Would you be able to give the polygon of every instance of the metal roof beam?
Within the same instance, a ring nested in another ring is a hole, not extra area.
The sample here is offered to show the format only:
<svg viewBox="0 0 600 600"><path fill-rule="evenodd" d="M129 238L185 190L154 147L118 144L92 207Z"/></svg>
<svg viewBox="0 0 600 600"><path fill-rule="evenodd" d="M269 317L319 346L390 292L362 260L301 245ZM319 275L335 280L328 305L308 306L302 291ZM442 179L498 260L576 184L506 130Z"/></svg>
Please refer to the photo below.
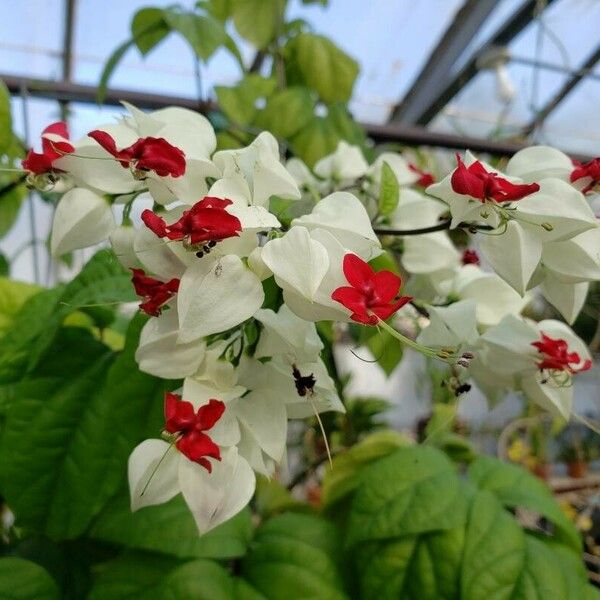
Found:
<svg viewBox="0 0 600 600"><path fill-rule="evenodd" d="M432 52L413 85L402 100L396 105L390 118L391 122L415 123L418 119L424 106L429 106L442 88L450 80L452 69L474 36L497 5L496 0L466 0L455 16L453 21L444 34Z"/></svg>
<svg viewBox="0 0 600 600"><path fill-rule="evenodd" d="M551 98L545 106L538 111L535 117L523 130L524 135L529 135L541 127L546 119L559 105L577 86L592 70L600 61L600 44L578 70L569 78L565 82L555 95Z"/></svg>
<svg viewBox="0 0 600 600"><path fill-rule="evenodd" d="M408 126L398 123L389 123L383 125L361 124L370 138L376 143L396 143L414 146L419 145L460 150L469 148L477 152L484 152L497 155L511 155L523 148L523 144L433 132L419 126ZM11 94L20 94L23 89L27 90L28 95L55 100L95 104L98 90L95 86L81 85L70 82L33 79L11 75L0 74L0 78L7 86ZM175 105L204 113L218 110L218 106L212 102L200 102L194 99L120 89L109 89L104 104L118 106L121 101L127 101L145 109L157 109ZM586 162L591 157L575 155L571 155Z"/></svg>
<svg viewBox="0 0 600 600"><path fill-rule="evenodd" d="M542 3L538 0L526 0L504 23L484 45L474 52L461 70L448 81L441 85L438 91L430 98L428 102L420 107L413 122L422 125L428 124L448 103L455 95L473 79L478 72L477 61L478 57L493 48L507 46L538 14L540 10L548 7L554 0L546 0Z"/></svg>

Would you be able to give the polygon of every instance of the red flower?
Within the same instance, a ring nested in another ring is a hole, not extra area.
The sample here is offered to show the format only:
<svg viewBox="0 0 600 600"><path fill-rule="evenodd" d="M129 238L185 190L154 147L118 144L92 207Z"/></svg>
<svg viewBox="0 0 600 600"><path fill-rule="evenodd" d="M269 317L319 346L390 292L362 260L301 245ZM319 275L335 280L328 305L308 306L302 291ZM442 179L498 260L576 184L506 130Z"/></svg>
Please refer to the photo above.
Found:
<svg viewBox="0 0 600 600"><path fill-rule="evenodd" d="M352 311L351 319L357 322L369 325L375 325L381 320L385 320L411 300L411 297L398 295L402 282L400 277L387 270L375 272L370 265L354 254L349 253L344 256L343 269L344 274L350 286L337 288L332 294L332 299L340 303Z"/></svg>
<svg viewBox="0 0 600 600"><path fill-rule="evenodd" d="M458 165L451 177L451 187L456 193L473 197L483 202L490 200L498 203L519 200L537 191L541 188L537 183L529 184L514 184L492 172L488 172L479 160L467 167L463 162L458 154L456 156Z"/></svg>
<svg viewBox="0 0 600 600"><path fill-rule="evenodd" d="M180 280L175 278L170 280L166 283L146 275L142 269L132 269L133 274L132 279L136 294L146 300L140 304L139 308L147 314L151 316L159 316L161 313L161 307L178 291Z"/></svg>
<svg viewBox="0 0 600 600"><path fill-rule="evenodd" d="M54 161L67 154L74 152L74 147L69 143L65 141L54 141L45 137L46 134L56 135L66 139L69 137L66 123L61 121L52 124L45 128L42 133L42 153L37 153L30 149L22 163L23 168L28 171L37 175L53 171L61 171L53 167Z"/></svg>
<svg viewBox="0 0 600 600"><path fill-rule="evenodd" d="M161 217L149 210L142 211L142 219L147 227L160 237L166 237L172 240L183 240L192 246L211 241L217 241L238 235L241 230L241 224L238 218L228 213L225 207L232 204L231 200L212 197L208 196L198 202L188 210L184 212L181 218L171 225L167 225Z"/></svg>
<svg viewBox="0 0 600 600"><path fill-rule="evenodd" d="M193 405L189 402L183 401L179 395L171 393L165 393L165 431L178 436L175 444L178 450L192 461L198 463L211 473L212 465L205 456L221 461L220 449L205 432L213 427L225 411L225 403L215 399L210 399L208 404L201 406L195 413Z"/></svg>
<svg viewBox="0 0 600 600"><path fill-rule="evenodd" d="M586 163L582 163L575 160L573 162L575 167L570 176L570 181L573 182L577 181L583 178L591 178L591 180L588 184L581 192L586 193L593 189L596 185L600 183L600 156Z"/></svg>
<svg viewBox="0 0 600 600"><path fill-rule="evenodd" d="M537 364L540 370L545 369L560 371L566 371L571 374L589 370L592 365L592 361L588 359L578 369L577 366L582 360L577 352L569 352L567 342L562 339L553 339L542 332L540 341L532 342L532 345L543 355L541 360Z"/></svg>
<svg viewBox="0 0 600 600"><path fill-rule="evenodd" d="M426 187L434 183L435 183L435 178L432 174L421 169L416 165L412 163L409 163L409 169L413 172L421 176L416 182L416 184L421 186Z"/></svg>
<svg viewBox="0 0 600 600"><path fill-rule="evenodd" d="M132 146L118 150L114 139L106 132L99 130L94 130L87 135L93 139L102 147L119 161L124 168L132 167L141 171L154 171L158 176L163 177L167 176L178 177L184 175L186 168L185 155L183 151L172 145L163 138L146 137L138 139Z"/></svg>
<svg viewBox="0 0 600 600"><path fill-rule="evenodd" d="M469 264L480 265L480 259L476 251L470 249L466 249L462 255L462 264L465 265Z"/></svg>

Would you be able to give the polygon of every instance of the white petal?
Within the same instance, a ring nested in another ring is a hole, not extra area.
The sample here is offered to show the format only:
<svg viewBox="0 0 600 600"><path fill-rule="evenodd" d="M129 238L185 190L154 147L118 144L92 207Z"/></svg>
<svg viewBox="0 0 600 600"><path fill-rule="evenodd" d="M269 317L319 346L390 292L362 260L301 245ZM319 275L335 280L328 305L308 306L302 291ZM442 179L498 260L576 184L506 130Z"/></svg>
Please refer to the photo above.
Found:
<svg viewBox="0 0 600 600"><path fill-rule="evenodd" d="M398 206L390 218L392 226L401 229L413 229L431 226L437 224L439 217L449 208L442 202L429 198L414 190L408 189L404 189L400 191L400 198Z"/></svg>
<svg viewBox="0 0 600 600"><path fill-rule="evenodd" d="M335 152L319 160L314 167L315 173L321 177L326 178L332 178L343 181L348 180L354 180L363 176L367 171L368 165L359 147L351 145L344 141L340 141Z"/></svg>
<svg viewBox="0 0 600 600"><path fill-rule="evenodd" d="M63 195L56 209L54 217L51 240L51 250L53 255L58 256L76 249L88 247L107 239L116 226L115 220L110 205L100 196L89 190L82 188L74 188Z"/></svg>
<svg viewBox="0 0 600 600"><path fill-rule="evenodd" d="M517 177L526 182L532 183L547 178L558 178L567 181L573 168L572 160L566 155L557 149L547 146L531 146L516 153L508 162L506 168L506 173L513 177Z"/></svg>
<svg viewBox="0 0 600 600"><path fill-rule="evenodd" d="M376 192L378 194L381 177L381 171L383 163L386 162L393 171L400 186L408 186L417 182L420 176L409 168L408 162L400 154L391 152L385 152L380 154L371 166L368 172L374 179L376 186Z"/></svg>
<svg viewBox="0 0 600 600"><path fill-rule="evenodd" d="M516 218L522 215L526 220L540 225L547 223L552 227L552 231L547 231L540 226L537 230L537 234L545 241L555 241L567 239L597 226L595 216L583 194L564 181L552 178L539 181L540 187L539 191L524 198L516 203L517 212Z"/></svg>
<svg viewBox="0 0 600 600"><path fill-rule="evenodd" d="M236 413L239 420L252 434L263 451L276 461L280 461L284 452L287 434L287 416L285 404L282 398L270 394L250 393L236 402Z"/></svg>
<svg viewBox="0 0 600 600"><path fill-rule="evenodd" d="M77 148L76 155L67 155L55 161L54 166L69 173L79 184L112 194L126 194L138 189L142 188L142 183L134 179L130 170L121 166L119 162L100 146L88 144Z"/></svg>
<svg viewBox="0 0 600 600"><path fill-rule="evenodd" d="M222 461L212 461L212 472L210 473L200 465L187 460L181 460L179 470L179 481L184 498L193 515L200 534L203 534L231 518L243 509L251 499L255 489L255 476L247 461L238 455L237 448L232 447L222 453Z"/></svg>
<svg viewBox="0 0 600 600"><path fill-rule="evenodd" d="M141 332L138 347L135 354L135 358L141 371L166 379L177 379L189 376L197 371L205 355L205 344L199 340L188 343L178 343L179 325L176 307L172 306L158 317L150 319L144 326Z"/></svg>
<svg viewBox="0 0 600 600"><path fill-rule="evenodd" d="M589 288L589 282L575 283L565 283L548 274L541 286L542 292L547 301L555 307L569 323L573 323L579 314L585 303Z"/></svg>
<svg viewBox="0 0 600 600"><path fill-rule="evenodd" d="M180 492L178 477L178 467L181 456L175 447L162 440L154 439L148 439L138 445L131 454L128 461L128 477L131 499L131 510L135 511L142 507L165 503Z"/></svg>
<svg viewBox="0 0 600 600"><path fill-rule="evenodd" d="M200 260L186 270L181 280L177 300L180 322L179 342L186 342L215 333L225 331L241 323L252 316L260 307L264 299L264 294L261 282L242 262L238 256L230 255L211 260Z"/></svg>
<svg viewBox="0 0 600 600"><path fill-rule="evenodd" d="M404 247L401 259L404 267L409 273L422 274L427 274L446 269L457 267L460 263L460 254L445 232L436 232L428 234L403 237L403 243Z"/></svg>
<svg viewBox="0 0 600 600"><path fill-rule="evenodd" d="M357 197L348 192L334 192L317 203L311 213L293 220L292 225L301 225L309 229L320 228L328 231L346 248L357 254L363 259L368 260L380 254L381 245L372 227L371 222L366 210Z"/></svg>
<svg viewBox="0 0 600 600"><path fill-rule="evenodd" d="M265 231L274 228L279 228L281 224L275 215L271 213L266 209L260 206L253 205L249 206L240 206L234 205L228 207L226 211L238 218L244 231Z"/></svg>
<svg viewBox="0 0 600 600"><path fill-rule="evenodd" d="M480 248L495 272L514 288L519 294L524 295L530 279L540 260L542 249L542 244L539 238L528 229L513 221L509 221L506 231L499 235L485 235L481 236Z"/></svg>
<svg viewBox="0 0 600 600"><path fill-rule="evenodd" d="M262 248L261 257L263 261L273 273L277 282L281 287L292 290L309 299L313 299L316 292L327 272L329 265L329 258L326 248L319 242L312 239L307 229L303 227L292 227L283 237L271 240Z"/></svg>
<svg viewBox="0 0 600 600"><path fill-rule="evenodd" d="M268 203L271 196L276 196L286 199L300 199L301 194L295 181L278 159L272 158L263 152L259 152L259 157L254 166L253 173L253 204L264 207L268 207Z"/></svg>
<svg viewBox="0 0 600 600"><path fill-rule="evenodd" d="M543 373L536 371L523 376L521 382L521 387L526 397L540 406L555 416L560 417L568 421L571 413L573 400L573 389L571 385L563 386L558 386L551 378L547 378Z"/></svg>
<svg viewBox="0 0 600 600"><path fill-rule="evenodd" d="M474 343L479 335L476 328L476 303L472 300L463 300L446 307L429 307L430 323L420 334L418 338L419 343L432 347L459 346L466 343Z"/></svg>
<svg viewBox="0 0 600 600"><path fill-rule="evenodd" d="M110 234L109 238L114 254L121 264L126 268L133 268L140 267L141 264L136 255L134 249L134 241L137 233L136 229L130 226L119 226Z"/></svg>
<svg viewBox="0 0 600 600"><path fill-rule="evenodd" d="M255 318L262 323L264 328L254 354L256 358L277 356L294 363L316 361L324 345L319 337L314 324L298 317L284 304L277 313L269 309L261 309L255 314Z"/></svg>
<svg viewBox="0 0 600 600"><path fill-rule="evenodd" d="M276 462L265 454L256 440L249 430L242 425L241 428L241 438L237 447L240 456L246 459L253 470L267 477L271 477L275 473Z"/></svg>
<svg viewBox="0 0 600 600"><path fill-rule="evenodd" d="M542 263L555 277L566 283L573 283L600 280L600 228L596 227L567 241L543 244Z"/></svg>
<svg viewBox="0 0 600 600"><path fill-rule="evenodd" d="M212 185L208 193L209 196L231 200L234 204L243 207L248 206L251 202L251 192L244 177L238 174L233 174L229 176L219 179ZM229 212L232 207L228 207Z"/></svg>
<svg viewBox="0 0 600 600"><path fill-rule="evenodd" d="M262 248L257 246L248 256L247 263L249 268L258 276L261 281L263 281L273 275L271 271L267 266L262 259Z"/></svg>
<svg viewBox="0 0 600 600"><path fill-rule="evenodd" d="M178 242L167 241L158 237L147 227L144 226L137 230L134 240L134 250L138 259L146 270L154 274L160 279L166 281L172 278L180 278L184 272L187 265L182 258L188 258L184 255L184 251ZM189 260L195 258L192 253Z"/></svg>

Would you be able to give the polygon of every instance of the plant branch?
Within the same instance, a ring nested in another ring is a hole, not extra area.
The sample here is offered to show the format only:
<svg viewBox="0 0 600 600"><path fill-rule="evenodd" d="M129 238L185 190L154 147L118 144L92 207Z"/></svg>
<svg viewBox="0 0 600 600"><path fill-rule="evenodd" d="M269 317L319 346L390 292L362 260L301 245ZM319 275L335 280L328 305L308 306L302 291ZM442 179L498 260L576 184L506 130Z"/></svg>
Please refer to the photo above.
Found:
<svg viewBox="0 0 600 600"><path fill-rule="evenodd" d="M374 228L374 232L379 235L408 236L415 235L419 235L441 231L450 230L451 220L445 220L435 225L423 228L411 229L406 230L386 228ZM491 225L481 225L465 223L461 223L456 227L466 229L472 232L479 231L490 231L494 229Z"/></svg>

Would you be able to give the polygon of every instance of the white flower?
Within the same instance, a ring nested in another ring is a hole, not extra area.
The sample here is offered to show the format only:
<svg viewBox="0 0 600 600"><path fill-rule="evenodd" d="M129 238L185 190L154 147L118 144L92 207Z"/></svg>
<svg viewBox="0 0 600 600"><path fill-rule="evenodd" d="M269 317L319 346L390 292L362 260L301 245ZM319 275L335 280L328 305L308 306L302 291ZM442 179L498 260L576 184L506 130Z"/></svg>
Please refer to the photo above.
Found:
<svg viewBox="0 0 600 600"><path fill-rule="evenodd" d="M438 348L445 347L459 347L465 344L474 344L479 336L476 325L476 305L473 299L459 301L446 307L427 306L430 323L419 335L417 341L425 346Z"/></svg>
<svg viewBox="0 0 600 600"><path fill-rule="evenodd" d="M506 171L507 175L519 178L526 182L531 183L548 178L557 178L567 182L573 169L573 164L570 158L560 151L554 148L546 146L531 146L516 153L508 162L506 166Z"/></svg>
<svg viewBox="0 0 600 600"><path fill-rule="evenodd" d="M381 173L384 162L388 164L395 176L398 183L401 187L412 185L418 181L420 177L418 173L410 169L409 164L400 154L391 152L385 152L377 156L374 162L369 168L367 173L372 180L372 192L376 197L379 193L381 178Z"/></svg>
<svg viewBox="0 0 600 600"><path fill-rule="evenodd" d="M59 256L76 249L92 246L106 239L117 226L110 206L106 200L99 195L89 190L82 188L74 188L63 195L55 211L51 239L51 251L54 256Z"/></svg>
<svg viewBox="0 0 600 600"><path fill-rule="evenodd" d="M297 185L293 178L281 163L279 157L279 148L276 140L269 132L263 132L248 146L241 149L220 151L214 154L213 160L221 172L222 178L235 181L236 192L247 199L249 204L268 209L269 198L274 195L288 199L299 199L301 195Z"/></svg>
<svg viewBox="0 0 600 600"><path fill-rule="evenodd" d="M363 176L367 171L368 165L359 147L351 145L343 140L339 142L335 152L324 157L318 161L314 167L314 172L320 177L324 179L333 180L337 185L344 186L351 184L357 179Z"/></svg>
<svg viewBox="0 0 600 600"><path fill-rule="evenodd" d="M200 465L191 461L164 440L152 439L143 442L135 448L129 458L128 473L132 510L135 511L143 507L164 503L181 492L192 514L201 535L231 518L245 507L252 497L255 487L255 475L247 461L240 456L236 447L228 448L222 452L220 461L213 461L211 474Z"/></svg>

